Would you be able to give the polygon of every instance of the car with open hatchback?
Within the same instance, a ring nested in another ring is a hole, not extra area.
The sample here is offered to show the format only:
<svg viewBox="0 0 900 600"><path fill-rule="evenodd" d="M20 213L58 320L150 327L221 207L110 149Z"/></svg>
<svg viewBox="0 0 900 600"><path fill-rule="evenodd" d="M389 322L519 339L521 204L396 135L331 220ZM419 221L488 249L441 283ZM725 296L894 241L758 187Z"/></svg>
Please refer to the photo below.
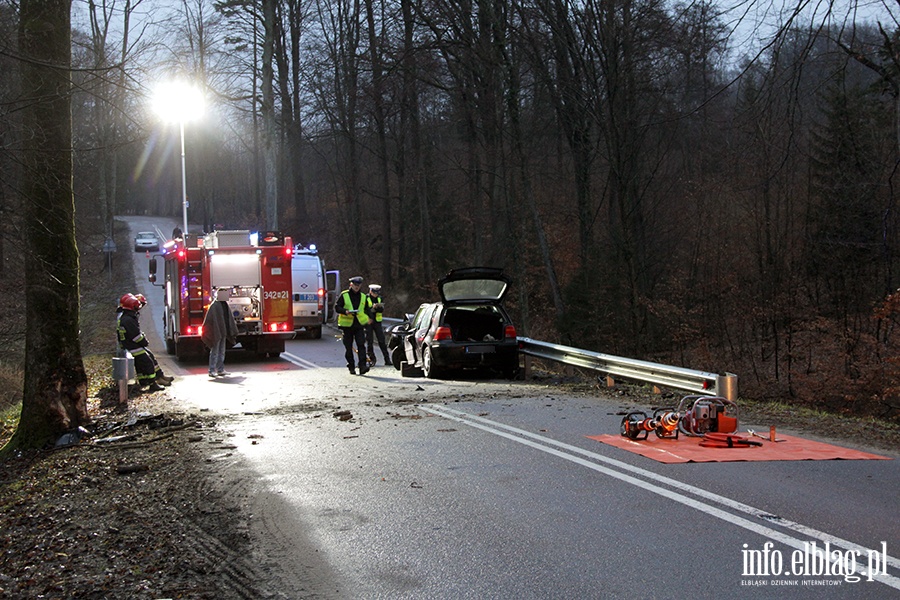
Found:
<svg viewBox="0 0 900 600"><path fill-rule="evenodd" d="M514 378L519 370L519 352L516 329L502 302L512 281L499 268L485 267L468 267L453 270L439 280L438 285L441 301L421 304L415 313L407 315L404 322L389 329L389 350L393 365L405 376L423 375L428 378L440 378L450 373L468 370L498 371L505 377Z"/></svg>

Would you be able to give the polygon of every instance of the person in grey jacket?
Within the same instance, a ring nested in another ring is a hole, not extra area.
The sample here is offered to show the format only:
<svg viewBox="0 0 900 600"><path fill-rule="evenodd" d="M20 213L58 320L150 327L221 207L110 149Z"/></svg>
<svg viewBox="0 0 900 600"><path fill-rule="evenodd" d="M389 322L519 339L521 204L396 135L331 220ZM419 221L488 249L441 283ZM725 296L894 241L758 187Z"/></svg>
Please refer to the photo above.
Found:
<svg viewBox="0 0 900 600"><path fill-rule="evenodd" d="M228 345L236 344L237 326L227 302L230 297L230 291L226 288L221 288L216 291L216 300L210 305L204 318L201 336L202 341L210 349L209 362L209 377L213 379L229 375L224 368L225 353Z"/></svg>

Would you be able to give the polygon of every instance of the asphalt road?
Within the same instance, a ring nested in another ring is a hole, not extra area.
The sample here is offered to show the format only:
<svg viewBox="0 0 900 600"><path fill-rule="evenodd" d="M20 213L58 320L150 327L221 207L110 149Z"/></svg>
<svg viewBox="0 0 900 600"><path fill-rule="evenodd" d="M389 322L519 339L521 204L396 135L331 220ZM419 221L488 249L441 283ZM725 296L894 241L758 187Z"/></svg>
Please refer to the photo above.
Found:
<svg viewBox="0 0 900 600"><path fill-rule="evenodd" d="M179 378L170 390L184 405L220 415L235 448L235 468L240 468L257 556L279 597L388 598L900 598L900 522L898 518L900 471L897 460L850 460L695 463L667 465L590 440L585 436L618 433L621 409L638 408L618 398L569 395L549 385L474 378L455 382L402 377L391 367L378 366L365 376L350 375L344 367L342 346L334 329L326 329L321 340L292 340L281 358L265 361L230 352L225 366L235 374L226 380L208 381L205 364L164 362ZM169 233L176 220L129 218L135 232L156 225ZM151 312L158 310L161 293L145 284ZM146 257L135 254L137 274L146 274ZM827 568L819 556L826 547L834 560ZM348 421L333 415L348 410Z"/></svg>

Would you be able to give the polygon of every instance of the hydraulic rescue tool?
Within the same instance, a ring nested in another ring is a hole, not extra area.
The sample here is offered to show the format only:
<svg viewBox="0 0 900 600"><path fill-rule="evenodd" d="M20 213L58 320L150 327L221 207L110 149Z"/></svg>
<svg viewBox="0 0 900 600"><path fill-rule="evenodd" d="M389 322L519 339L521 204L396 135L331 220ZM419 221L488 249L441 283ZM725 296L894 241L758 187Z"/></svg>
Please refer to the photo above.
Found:
<svg viewBox="0 0 900 600"><path fill-rule="evenodd" d="M679 417L678 413L671 409L659 408L654 410L653 415L649 416L641 411L630 412L622 419L620 430L621 435L634 440L641 439L646 439L650 431L654 431L659 438L677 438Z"/></svg>
<svg viewBox="0 0 900 600"><path fill-rule="evenodd" d="M738 428L738 411L735 403L723 397L700 395L689 395L684 397L676 408L658 408L650 415L641 411L628 412L623 418L620 425L620 434L633 440L646 439L652 430L660 438L678 438L679 433L694 437L701 437L709 433L734 434Z"/></svg>
<svg viewBox="0 0 900 600"><path fill-rule="evenodd" d="M735 403L723 397L699 395L690 395L683 397L676 411L681 415L678 424L679 430L686 435L698 437L708 433L735 433L738 428L738 411Z"/></svg>

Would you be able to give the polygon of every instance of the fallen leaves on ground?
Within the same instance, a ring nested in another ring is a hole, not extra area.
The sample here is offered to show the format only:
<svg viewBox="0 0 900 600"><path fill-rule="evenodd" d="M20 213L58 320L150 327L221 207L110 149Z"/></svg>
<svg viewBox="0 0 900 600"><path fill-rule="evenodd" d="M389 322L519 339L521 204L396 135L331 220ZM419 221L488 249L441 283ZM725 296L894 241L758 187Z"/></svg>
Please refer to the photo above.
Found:
<svg viewBox="0 0 900 600"><path fill-rule="evenodd" d="M195 415L169 414L164 393L147 394L134 401L130 412L108 402L93 406L92 436L66 448L20 453L0 464L0 598L175 598L210 599L255 597L251 582L235 582L223 558L223 547L236 554L248 549L249 541L232 519L237 509L207 484L212 472L203 456L203 444L216 438L212 426ZM128 438L98 444L99 436Z"/></svg>

